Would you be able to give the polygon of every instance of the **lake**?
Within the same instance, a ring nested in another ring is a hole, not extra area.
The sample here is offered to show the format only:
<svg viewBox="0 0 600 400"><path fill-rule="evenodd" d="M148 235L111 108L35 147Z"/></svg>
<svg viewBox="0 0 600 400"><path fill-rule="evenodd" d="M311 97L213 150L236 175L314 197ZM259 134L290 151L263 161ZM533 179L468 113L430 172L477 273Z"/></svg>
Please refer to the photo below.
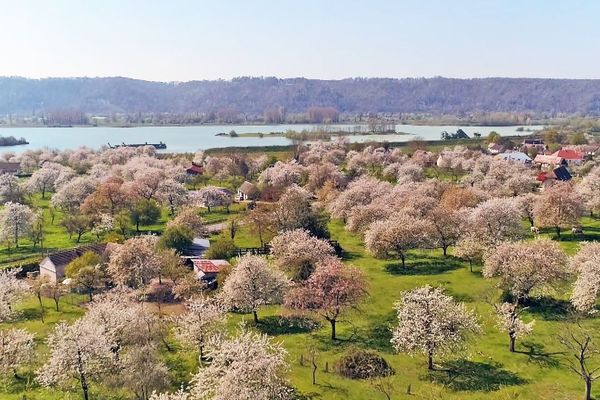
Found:
<svg viewBox="0 0 600 400"><path fill-rule="evenodd" d="M291 144L291 140L281 137L268 137L269 132L278 132L322 129L354 131L356 125L349 124L331 125L308 125L215 125L117 128L113 127L89 127L55 128L40 127L30 128L0 128L0 136L8 136L23 137L29 141L28 145L4 147L0 148L0 152L9 152L19 153L29 149L53 148L58 149L72 149L84 146L97 149L108 144L133 143L157 143L163 140L167 145L167 152L193 152L199 149L220 148L239 146L267 146ZM351 142L385 141L392 142L409 141L418 137L427 140L439 140L442 131L454 132L460 127L454 126L407 125L396 125L396 131L408 134L364 135L359 134L347 136ZM527 135L532 132L517 132L518 127L469 126L461 128L471 136L477 132L485 136L491 131L495 131L504 136L515 135ZM238 134L249 133L265 133L265 137L242 137L214 136L219 133L227 133L234 129ZM530 126L525 129L538 130L542 126Z"/></svg>

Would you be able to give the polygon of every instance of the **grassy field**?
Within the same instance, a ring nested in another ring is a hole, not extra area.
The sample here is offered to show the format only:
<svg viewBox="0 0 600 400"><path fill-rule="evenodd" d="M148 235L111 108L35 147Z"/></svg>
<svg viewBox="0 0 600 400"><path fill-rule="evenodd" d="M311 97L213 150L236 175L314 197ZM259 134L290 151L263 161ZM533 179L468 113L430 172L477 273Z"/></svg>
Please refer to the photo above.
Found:
<svg viewBox="0 0 600 400"><path fill-rule="evenodd" d="M376 260L366 254L360 238L345 232L342 222L332 221L329 226L332 238L339 241L346 253L346 261L365 271L369 282L369 299L361 307L360 311L347 314L339 325L339 341L331 342L328 325L314 331L283 332L277 322L281 309L276 306L267 307L258 312L262 322L253 328L273 335L286 346L291 370L289 376L294 386L310 398L343 400L386 399L367 382L345 379L334 373L334 365L341 355L353 347L377 350L395 368L396 374L390 379L396 391L392 399L573 399L582 396L583 384L561 363L562 349L555 337L569 325L566 312L569 286L556 291L552 297L532 303L523 319L536 321L533 334L517 342L517 353L508 352L508 336L497 329L489 298L497 300L500 294L493 280L484 280L478 267L471 273L465 264L452 257L444 258L439 250L412 252L407 260L410 269L400 270L397 262L390 260ZM432 373L427 372L425 358L395 353L390 344L390 328L395 322L393 305L403 291L426 284L444 287L447 292L473 309L479 317L484 332L474 338L467 352L436 360L440 369ZM46 351L42 341L54 324L61 319L73 320L85 311L79 304L84 298L72 296L61 302L61 313L53 312L51 300L45 300L45 323L41 324L37 300L29 299L18 307L24 312L14 325L28 328L34 332L41 347L38 365L43 361ZM0 399L74 399L79 397L78 391L54 392L40 389L30 380L35 367L23 372L26 380L6 382L0 389ZM165 352L163 356L174 372L173 388L180 387L197 367L194 354L183 351ZM575 237L565 231L560 243L569 254L576 251L578 240L600 240L600 220L583 218L585 237ZM122 399L124 393L93 384L93 399ZM311 349L317 352L317 385L311 385L311 369L307 361L301 366L302 355L307 360ZM246 227L241 227L235 242L241 246L257 245L258 241L248 231ZM232 314L228 324L233 331L240 320L252 321L250 316ZM583 325L600 328L599 321L591 318L583 321ZM412 395L405 394L410 385Z"/></svg>

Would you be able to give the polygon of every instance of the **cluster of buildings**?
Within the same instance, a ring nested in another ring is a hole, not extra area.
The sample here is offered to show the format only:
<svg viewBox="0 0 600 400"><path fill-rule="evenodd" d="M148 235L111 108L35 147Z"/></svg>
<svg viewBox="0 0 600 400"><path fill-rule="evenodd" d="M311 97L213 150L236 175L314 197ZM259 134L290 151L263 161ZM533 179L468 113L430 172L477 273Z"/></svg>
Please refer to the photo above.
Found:
<svg viewBox="0 0 600 400"><path fill-rule="evenodd" d="M549 152L548 147L541 138L528 138L523 141L521 148L525 151L514 151L508 150L502 145L495 143L488 144L488 153L509 161L522 162L524 165L535 166L541 170L536 179L542 183L542 187L546 187L556 180L563 181L568 181L573 177L567 168L581 165L587 159L594 157L600 150L600 145L568 145L552 153ZM536 156L532 159L527 153L535 152Z"/></svg>

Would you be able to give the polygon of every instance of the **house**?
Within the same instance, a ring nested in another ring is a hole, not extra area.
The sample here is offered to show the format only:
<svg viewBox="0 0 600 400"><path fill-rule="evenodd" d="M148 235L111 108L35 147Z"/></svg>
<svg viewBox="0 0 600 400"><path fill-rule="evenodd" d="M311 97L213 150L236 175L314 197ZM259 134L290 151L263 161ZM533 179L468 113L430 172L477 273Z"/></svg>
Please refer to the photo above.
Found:
<svg viewBox="0 0 600 400"><path fill-rule="evenodd" d="M563 159L560 157L553 155L549 155L539 154L534 158L533 163L536 165L546 167L550 167L559 166L563 164Z"/></svg>
<svg viewBox="0 0 600 400"><path fill-rule="evenodd" d="M20 163L16 162L0 162L0 174L5 174L18 175L20 171Z"/></svg>
<svg viewBox="0 0 600 400"><path fill-rule="evenodd" d="M255 199L257 194L258 194L258 188L253 184L250 182L246 181L238 188L236 196L240 201L249 200L253 200Z"/></svg>
<svg viewBox="0 0 600 400"><path fill-rule="evenodd" d="M532 161L532 159L526 154L521 152L515 151L511 151L513 152L508 152L501 154L500 154L496 157L508 161L512 161L519 162L525 165L531 165Z"/></svg>
<svg viewBox="0 0 600 400"><path fill-rule="evenodd" d="M543 171L539 173L537 177L537 181L541 182L543 188L550 186L557 181L568 181L573 178L568 170L565 166L560 166L550 171Z"/></svg>
<svg viewBox="0 0 600 400"><path fill-rule="evenodd" d="M542 139L538 138L527 138L523 141L522 145L527 151L531 149L535 149L537 153L543 154L546 150L547 148Z"/></svg>
<svg viewBox="0 0 600 400"><path fill-rule="evenodd" d="M561 149L551 155L553 156L561 158L563 164L572 165L580 165L583 161L584 157L583 153L575 150L565 149Z"/></svg>
<svg viewBox="0 0 600 400"><path fill-rule="evenodd" d="M502 153L505 151L505 147L502 145L495 143L490 143L487 150L490 154L494 155Z"/></svg>
<svg viewBox="0 0 600 400"><path fill-rule="evenodd" d="M210 288L216 288L216 280L219 273L225 268L231 267L231 265L227 260L223 260L192 259L194 271L200 280L206 283Z"/></svg>
<svg viewBox="0 0 600 400"><path fill-rule="evenodd" d="M594 157L600 150L600 145L590 144L586 144L588 145L568 145L563 147L563 149L579 151L579 152L583 153L584 156L590 157Z"/></svg>
<svg viewBox="0 0 600 400"><path fill-rule="evenodd" d="M198 175L202 175L203 173L203 167L200 165L196 163L192 162L192 164L190 167L186 169L186 173L189 175L194 175L192 176Z"/></svg>
<svg viewBox="0 0 600 400"><path fill-rule="evenodd" d="M66 266L71 262L84 254L88 252L93 252L99 255L103 255L106 253L108 245L105 243L99 243L79 247L67 250L56 252L48 255L39 263L40 273L40 277L46 277L49 281L54 282L60 281L64 278Z"/></svg>

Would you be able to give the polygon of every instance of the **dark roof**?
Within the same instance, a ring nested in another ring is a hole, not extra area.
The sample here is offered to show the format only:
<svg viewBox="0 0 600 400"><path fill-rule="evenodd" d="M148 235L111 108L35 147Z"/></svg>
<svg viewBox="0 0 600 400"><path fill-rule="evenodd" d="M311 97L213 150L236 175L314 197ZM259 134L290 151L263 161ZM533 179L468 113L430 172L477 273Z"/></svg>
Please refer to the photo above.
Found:
<svg viewBox="0 0 600 400"><path fill-rule="evenodd" d="M572 177L566 167L562 166L553 170L554 174L558 180L565 181L572 179Z"/></svg>
<svg viewBox="0 0 600 400"><path fill-rule="evenodd" d="M16 173L20 171L20 163L16 162L0 162L0 173Z"/></svg>
<svg viewBox="0 0 600 400"><path fill-rule="evenodd" d="M196 164L193 164L185 171L189 174L193 174L198 175L203 174L203 168L200 166Z"/></svg>
<svg viewBox="0 0 600 400"><path fill-rule="evenodd" d="M466 133L465 131L459 128L456 132L456 137L460 139L468 139L470 138Z"/></svg>
<svg viewBox="0 0 600 400"><path fill-rule="evenodd" d="M107 243L96 243L98 244L93 244L79 247L67 250L56 252L51 254L47 256L55 266L66 265L77 258L81 256L87 252L93 252L100 255L104 253L107 247Z"/></svg>

